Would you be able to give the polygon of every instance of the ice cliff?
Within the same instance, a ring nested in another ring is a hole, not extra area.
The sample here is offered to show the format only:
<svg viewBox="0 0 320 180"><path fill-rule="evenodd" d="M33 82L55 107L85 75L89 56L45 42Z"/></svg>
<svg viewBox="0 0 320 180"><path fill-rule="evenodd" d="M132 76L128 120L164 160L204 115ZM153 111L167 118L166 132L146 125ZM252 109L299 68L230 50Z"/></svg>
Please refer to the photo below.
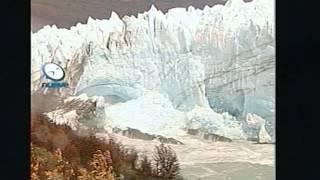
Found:
<svg viewBox="0 0 320 180"><path fill-rule="evenodd" d="M46 62L55 62L61 64L66 70L66 80L71 86L69 90L63 90L64 95L78 95L84 93L90 96L104 96L106 104L106 111L110 118L106 120L121 126L136 126L152 132L178 124L192 124L195 120L204 127L218 129L212 131L231 137L242 137L242 123L246 123L245 118L247 113L254 113L265 119L267 131L273 136L274 122L275 84L274 0L255 0L246 4L240 0L230 0L224 5L206 6L203 10L192 8L174 8L164 14L153 6L148 12L120 19L117 14L113 12L109 20L101 20L89 18L87 24L78 24L68 29L59 29L55 26L46 26L35 34L31 33L32 49L32 83L32 92L39 91L41 79L40 66ZM211 115L226 112L235 117L226 118L221 115ZM133 111L139 111L143 114L135 114L135 118L130 116ZM158 113L153 113L156 106L161 106ZM162 127L154 128L159 122Z"/></svg>

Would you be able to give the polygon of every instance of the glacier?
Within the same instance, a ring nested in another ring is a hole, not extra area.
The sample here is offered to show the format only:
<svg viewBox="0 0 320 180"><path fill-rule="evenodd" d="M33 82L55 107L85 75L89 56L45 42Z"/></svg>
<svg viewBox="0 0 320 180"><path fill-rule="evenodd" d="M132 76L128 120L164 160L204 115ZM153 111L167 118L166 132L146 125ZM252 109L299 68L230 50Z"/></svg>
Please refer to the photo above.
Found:
<svg viewBox="0 0 320 180"><path fill-rule="evenodd" d="M241 0L230 0L224 5L207 6L203 9L187 8L172 8L165 14L160 11L153 5L149 11L133 16L126 16L121 19L114 11L109 19L100 20L89 17L87 24L80 23L68 29L58 28L54 25L47 26L35 33L31 33L31 93L41 90L41 65L47 62L54 62L59 64L66 70L66 80L71 88L58 91L63 96L76 96L83 94L90 96L101 96L105 98L106 126L110 125L122 127L133 126L145 132L157 132L170 136L175 136L179 128L195 124L214 133L234 138L244 138L243 132L249 137L253 130L245 120L248 113L256 114L265 120L265 128L274 140L275 104L275 38L274 1L268 0L256 0L246 3Z"/></svg>

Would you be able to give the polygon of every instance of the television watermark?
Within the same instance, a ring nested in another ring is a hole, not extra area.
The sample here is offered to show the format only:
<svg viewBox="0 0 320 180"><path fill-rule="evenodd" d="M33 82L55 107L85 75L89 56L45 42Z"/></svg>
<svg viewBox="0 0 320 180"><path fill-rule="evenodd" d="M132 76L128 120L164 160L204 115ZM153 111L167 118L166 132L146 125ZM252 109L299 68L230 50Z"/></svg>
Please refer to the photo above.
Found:
<svg viewBox="0 0 320 180"><path fill-rule="evenodd" d="M41 69L43 79L44 77L46 81L47 82L42 82L41 85L42 88L55 89L64 88L68 88L69 86L69 84L67 82L63 81L65 77L65 72L63 68L59 65L55 63L47 63L43 65Z"/></svg>

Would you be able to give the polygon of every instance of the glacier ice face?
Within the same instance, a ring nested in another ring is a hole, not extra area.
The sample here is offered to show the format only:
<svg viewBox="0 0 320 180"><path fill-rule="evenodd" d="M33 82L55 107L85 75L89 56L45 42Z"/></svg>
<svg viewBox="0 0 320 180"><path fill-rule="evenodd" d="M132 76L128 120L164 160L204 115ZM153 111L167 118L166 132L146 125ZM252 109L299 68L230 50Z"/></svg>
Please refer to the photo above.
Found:
<svg viewBox="0 0 320 180"><path fill-rule="evenodd" d="M259 116L255 114L248 113L246 119L247 123L251 125L257 126L258 128L257 136L259 144L260 143L271 143L272 141L272 139L268 133L265 128L265 120Z"/></svg>
<svg viewBox="0 0 320 180"><path fill-rule="evenodd" d="M69 29L59 29L55 26L47 26L36 33L31 33L32 45L32 93L40 88L40 66L46 62L55 62L61 64L66 70L66 79L72 88L66 94L85 94L103 96L107 99L112 99L111 103L132 101L143 97L147 92L152 91L158 92L170 101L173 109L188 112L197 107L210 108L217 112L228 112L238 119L244 118L247 113L255 113L265 119L267 131L271 132L274 127L274 103L275 99L274 88L275 79L274 2L269 0L255 0L246 4L239 0L229 0L225 6L221 5L206 7L202 10L191 7L187 9L181 8L174 8L164 14L153 6L149 11L138 15L137 17L127 16L121 19L113 12L109 20L96 20L89 18L87 24L79 24ZM216 121L210 117L207 121Z"/></svg>
<svg viewBox="0 0 320 180"><path fill-rule="evenodd" d="M174 109L169 99L165 97L161 94L155 91L151 91L140 97L136 99L128 101L125 103L120 103L105 108L106 120L106 124L105 129L109 130L115 127L122 129L131 128L141 130L145 133L161 135L168 137L176 137L180 134L183 134L182 129L185 124L185 117L184 113Z"/></svg>
<svg viewBox="0 0 320 180"><path fill-rule="evenodd" d="M197 106L191 111L187 113L187 121L185 126L188 128L193 129L199 129L205 132L210 133L216 134L232 139L246 139L246 136L243 131L241 123L238 121L232 116L227 113L224 113L220 114L213 111L209 108L206 108Z"/></svg>

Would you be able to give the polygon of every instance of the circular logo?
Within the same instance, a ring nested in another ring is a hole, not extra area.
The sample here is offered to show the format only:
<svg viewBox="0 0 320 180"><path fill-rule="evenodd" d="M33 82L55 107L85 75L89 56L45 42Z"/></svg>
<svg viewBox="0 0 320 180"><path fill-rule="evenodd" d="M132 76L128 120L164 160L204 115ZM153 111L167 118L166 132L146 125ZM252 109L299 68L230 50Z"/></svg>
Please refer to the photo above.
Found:
<svg viewBox="0 0 320 180"><path fill-rule="evenodd" d="M43 67L43 69L42 69L45 76L49 79L55 81L60 81L64 79L65 75L65 73L63 69L60 65L53 63L46 63Z"/></svg>

